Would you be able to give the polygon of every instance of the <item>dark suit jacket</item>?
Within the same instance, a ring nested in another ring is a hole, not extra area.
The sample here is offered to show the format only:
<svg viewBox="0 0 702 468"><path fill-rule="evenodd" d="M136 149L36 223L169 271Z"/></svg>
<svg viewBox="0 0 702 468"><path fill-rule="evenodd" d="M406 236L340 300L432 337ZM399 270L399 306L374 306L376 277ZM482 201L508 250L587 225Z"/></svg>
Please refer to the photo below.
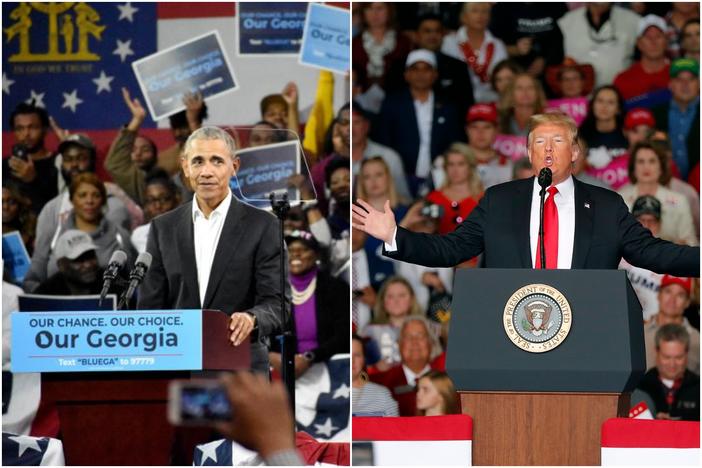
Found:
<svg viewBox="0 0 702 468"><path fill-rule="evenodd" d="M251 346L252 369L268 373L268 336L280 332L281 327L279 305L280 275L287 273L280 271L279 223L273 215L241 202L234 197L225 220L215 254L204 301L200 303L194 241L194 228L192 218L192 202L187 203L172 211L152 220L146 249L154 258L140 289L138 304L138 309L211 309L220 310L227 314L248 311L256 316L256 327L252 333ZM288 300L290 295L288 286L286 293Z"/></svg>
<svg viewBox="0 0 702 468"><path fill-rule="evenodd" d="M474 105L474 98L472 82L465 62L438 51L436 53L438 78L434 86L435 92L441 94L447 101L456 105L459 118L463 118L470 106ZM399 91L407 86L404 76L406 56L401 60L394 62L386 77L386 91L391 92Z"/></svg>
<svg viewBox="0 0 702 468"><path fill-rule="evenodd" d="M483 252L486 268L532 268L530 241L530 214L533 186L533 178L496 185L488 189L478 205L464 222L459 225L454 232L442 236L413 233L399 227L396 238L398 250L385 255L403 261L434 267L452 267ZM572 264L572 269L616 269L622 257L632 264L655 272L683 276L700 276L699 247L680 246L653 237L629 212L622 198L616 192L586 184L575 179L575 234Z"/></svg>
<svg viewBox="0 0 702 468"><path fill-rule="evenodd" d="M700 109L698 105L697 111L686 140L689 164L689 169L692 170L695 165L699 163L700 151ZM652 109L652 112L656 121L656 128L669 133L669 111L671 103L665 105L656 107Z"/></svg>
<svg viewBox="0 0 702 468"><path fill-rule="evenodd" d="M420 139L419 132L414 104L409 89L404 89L387 97L383 103L378 120L374 126L374 136L373 140L396 150L401 155L407 174L415 174ZM458 141L465 141L466 137L463 128L463 117L458 115L457 109L453 104L444 102L441 96L435 93L430 152L432 160L443 153L451 143Z"/></svg>

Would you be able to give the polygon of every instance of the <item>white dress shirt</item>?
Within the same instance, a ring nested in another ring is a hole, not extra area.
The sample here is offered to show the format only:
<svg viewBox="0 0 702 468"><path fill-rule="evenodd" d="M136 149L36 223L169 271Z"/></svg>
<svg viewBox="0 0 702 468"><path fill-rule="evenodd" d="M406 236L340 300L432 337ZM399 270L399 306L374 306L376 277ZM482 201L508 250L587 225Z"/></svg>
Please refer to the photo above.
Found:
<svg viewBox="0 0 702 468"><path fill-rule="evenodd" d="M203 305L209 279L212 265L214 257L221 234L224 222L232 201L232 194L230 190L228 194L224 199L210 214L209 218L205 217L204 213L200 210L196 196L193 197L192 210L192 216L194 227L194 244L200 302Z"/></svg>
<svg viewBox="0 0 702 468"><path fill-rule="evenodd" d="M418 377L431 370L431 367L427 364L419 373L415 373L405 365L403 363L402 368L407 381L408 385L412 386L416 386L416 381Z"/></svg>
<svg viewBox="0 0 702 468"><path fill-rule="evenodd" d="M571 269L574 244L575 224L575 210L574 187L572 176L566 180L556 185L558 192L554 199L558 212L559 230L558 260L557 269ZM534 177L534 184L530 217L530 243L532 258L532 268L536 262L536 249L538 241L540 202L538 179ZM397 231L396 226L391 244L384 243L385 250L389 252L397 251L396 235ZM550 196L547 191L545 201Z"/></svg>
<svg viewBox="0 0 702 468"><path fill-rule="evenodd" d="M558 211L558 256L557 269L571 269L574 242L575 224L575 210L574 185L572 177L568 177L566 180L556 185L558 192L555 196L554 200ZM532 197L530 223L530 243L532 258L532 266L534 267L536 263L536 252L538 241L539 220L540 208L540 198L539 193L541 188L538 184L538 179L534 177L534 187ZM547 191L545 199L547 201L550 196Z"/></svg>
<svg viewBox="0 0 702 468"><path fill-rule="evenodd" d="M415 176L423 178L429 176L431 169L431 137L433 120L434 100L434 94L431 90L428 98L424 103L418 100L414 100L414 104L420 141L418 156L415 172Z"/></svg>

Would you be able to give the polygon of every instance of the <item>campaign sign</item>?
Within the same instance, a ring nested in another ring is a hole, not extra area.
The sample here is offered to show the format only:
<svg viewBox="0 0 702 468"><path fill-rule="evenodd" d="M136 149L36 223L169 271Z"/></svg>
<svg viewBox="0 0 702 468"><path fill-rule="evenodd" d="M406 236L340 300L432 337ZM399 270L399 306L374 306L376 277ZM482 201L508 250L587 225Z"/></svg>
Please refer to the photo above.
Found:
<svg viewBox="0 0 702 468"><path fill-rule="evenodd" d="M99 302L100 295L86 295L70 296L50 295L24 294L17 297L18 301L19 311L24 312L69 311L94 311L99 310L112 311L116 310L117 301L116 294L108 294L103 301L101 306Z"/></svg>
<svg viewBox="0 0 702 468"><path fill-rule="evenodd" d="M230 182L230 186L234 194L239 194L247 201L261 200L268 204L270 192L288 191L288 181L291 175L300 174L300 159L301 155L299 139L285 142L272 144L239 150L237 154L241 162L240 168ZM299 199L299 195L289 193L290 202Z"/></svg>
<svg viewBox="0 0 702 468"><path fill-rule="evenodd" d="M583 97L571 98L555 99L547 101L547 110L560 110L572 118L578 126L580 125L587 115L588 107L588 103L587 98Z"/></svg>
<svg viewBox="0 0 702 468"><path fill-rule="evenodd" d="M237 89L236 80L218 32L214 31L163 50L131 63L153 119L158 120L186 109L182 99L186 93L200 92L204 98L212 98Z"/></svg>
<svg viewBox="0 0 702 468"><path fill-rule="evenodd" d="M523 136L519 136L502 134L497 134L493 147L497 152L514 160L527 156L527 138Z"/></svg>
<svg viewBox="0 0 702 468"><path fill-rule="evenodd" d="M311 2L308 7L302 46L299 60L301 64L345 74L349 70L350 62L350 15L348 10L337 8Z"/></svg>
<svg viewBox="0 0 702 468"><path fill-rule="evenodd" d="M200 310L154 310L150 311L111 312L89 311L57 312L15 312L11 314L12 332L12 372L84 372L109 371L202 370L202 322Z"/></svg>
<svg viewBox="0 0 702 468"><path fill-rule="evenodd" d="M299 52L302 39L307 8L307 2L239 2L238 35L238 55L269 55L273 54L282 55L295 55Z"/></svg>
<svg viewBox="0 0 702 468"><path fill-rule="evenodd" d="M31 260L25 247L23 240L19 231L13 231L2 236L2 256L6 271L9 273L11 281L16 284L22 284L27 273L30 267Z"/></svg>

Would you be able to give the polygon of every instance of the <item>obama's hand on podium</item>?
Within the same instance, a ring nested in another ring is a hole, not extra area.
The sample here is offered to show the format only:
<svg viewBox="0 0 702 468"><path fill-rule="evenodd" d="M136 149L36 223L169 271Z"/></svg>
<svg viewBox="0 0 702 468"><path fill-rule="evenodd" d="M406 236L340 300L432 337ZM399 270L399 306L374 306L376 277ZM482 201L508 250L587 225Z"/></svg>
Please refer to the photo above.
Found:
<svg viewBox="0 0 702 468"><path fill-rule="evenodd" d="M230 321L229 330L231 331L230 340L235 347L241 344L244 340L248 338L255 326L255 316L246 312L233 312L230 317Z"/></svg>

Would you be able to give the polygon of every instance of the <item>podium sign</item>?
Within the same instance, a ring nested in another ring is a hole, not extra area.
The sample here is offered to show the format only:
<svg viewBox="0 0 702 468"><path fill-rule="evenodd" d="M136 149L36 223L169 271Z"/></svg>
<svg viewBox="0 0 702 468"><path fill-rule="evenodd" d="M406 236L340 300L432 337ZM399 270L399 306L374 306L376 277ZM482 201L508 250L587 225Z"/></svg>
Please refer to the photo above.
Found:
<svg viewBox="0 0 702 468"><path fill-rule="evenodd" d="M645 361L641 307L624 271L614 270L577 270L461 269L455 276L452 319L447 352L447 370L459 390L470 391L591 392L619 393L633 390L645 371Z"/></svg>
<svg viewBox="0 0 702 468"><path fill-rule="evenodd" d="M55 312L16 312L11 315L12 325L12 372L85 372L116 371L202 370L202 319L200 310L155 310L151 311L118 312L90 311Z"/></svg>

